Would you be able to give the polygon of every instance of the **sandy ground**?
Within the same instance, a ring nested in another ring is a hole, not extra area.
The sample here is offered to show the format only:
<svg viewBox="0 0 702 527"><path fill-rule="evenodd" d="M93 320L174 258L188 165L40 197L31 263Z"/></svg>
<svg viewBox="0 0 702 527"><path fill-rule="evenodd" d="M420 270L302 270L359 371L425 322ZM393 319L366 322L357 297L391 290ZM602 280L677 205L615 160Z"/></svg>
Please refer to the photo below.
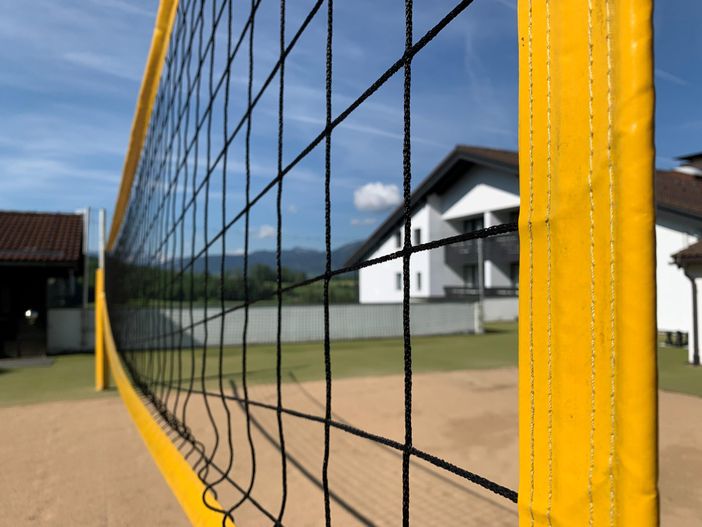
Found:
<svg viewBox="0 0 702 527"><path fill-rule="evenodd" d="M1 525L131 525L185 525L184 517L159 475L118 398L0 409L0 495ZM517 460L516 369L424 374L415 376L413 417L415 447L514 489L517 485ZM335 525L398 525L401 512L401 454L393 449L332 428L329 473L332 518ZM663 526L697 526L702 503L702 400L690 396L660 393L661 494ZM413 459L411 467L411 518L414 525L475 525L516 526L516 505L422 460ZM323 424L286 414L283 418L288 478L285 526L323 526L322 470ZM402 442L403 427L402 380L400 376L334 381L333 404L335 420ZM256 473L251 494L257 505L247 501L232 513L240 526L271 525L263 509L277 517L281 501L281 458L276 413L268 409L251 407L252 436L255 447ZM232 479L244 490L251 483L251 454L246 435L245 415L237 401L228 401L234 442ZM302 412L323 416L324 382L284 384L284 406ZM220 440L206 478L214 484L221 504L236 504L243 495L227 481L221 482L217 469L226 469L231 460L227 442ZM188 401L187 424L203 442L208 453L214 451L214 433L201 394ZM221 399L210 397L207 401L222 438L226 430L226 416ZM274 405L276 391L270 386L255 386L250 389L251 398ZM181 447L198 469L204 468L188 443ZM177 413L182 414L183 398L179 398Z"/></svg>
<svg viewBox="0 0 702 527"><path fill-rule="evenodd" d="M184 526L189 524L153 462L119 397L92 400L44 403L34 405L0 408L0 525L4 527L41 526L89 526L93 527Z"/></svg>

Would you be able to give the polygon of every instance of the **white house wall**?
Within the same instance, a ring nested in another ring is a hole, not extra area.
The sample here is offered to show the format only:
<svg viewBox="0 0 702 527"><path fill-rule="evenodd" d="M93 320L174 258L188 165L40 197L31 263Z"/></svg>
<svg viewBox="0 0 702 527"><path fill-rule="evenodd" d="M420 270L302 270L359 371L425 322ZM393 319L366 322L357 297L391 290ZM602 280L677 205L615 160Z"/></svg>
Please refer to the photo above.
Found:
<svg viewBox="0 0 702 527"><path fill-rule="evenodd" d="M519 193L518 178L512 174L484 167L476 166L467 171L461 178L456 181L446 193L442 195L442 219L447 220L460 219L466 217L483 214L487 211L495 211L519 207Z"/></svg>
<svg viewBox="0 0 702 527"><path fill-rule="evenodd" d="M479 215L483 215L484 227L488 227L508 222L508 211L519 207L519 185L518 178L513 174L479 166L475 166L470 169L459 179L451 187L441 198L442 218L446 224L451 220L461 220L467 217ZM512 286L509 269L503 269L495 263L486 259L484 267L484 281L485 287L508 287ZM462 277L458 276L446 265L442 265L454 278L455 283L447 283L444 285L462 285Z"/></svg>
<svg viewBox="0 0 702 527"><path fill-rule="evenodd" d="M689 299L691 295L691 284L682 271L672 261L671 255L678 252L699 240L701 225L695 227L691 220L686 220L669 213L658 211L656 223L656 266L657 288L657 322L659 331L681 331L690 332L692 323L691 305Z"/></svg>
<svg viewBox="0 0 702 527"><path fill-rule="evenodd" d="M511 174L484 167L473 167L455 181L443 195L431 194L426 197L426 203L415 212L412 219L413 228L422 228L422 242L440 239L460 233L460 221L468 217L482 215L485 227L509 222L508 211L519 207L518 178ZM658 210L656 224L657 323L660 331L691 331L690 283L682 271L673 264L671 255L687 247L702 237L702 221L682 217L669 212ZM444 297L446 286L460 286L463 282L462 276L445 264L444 247L412 255L411 264L411 296L415 299ZM402 290L396 289L396 274L402 272L402 259L392 261L359 270L359 294L361 303L393 303L402 301ZM486 260L485 271L485 287L510 286L509 269L503 269ZM397 250L393 231L368 258L375 258ZM422 290L416 288L416 272L422 273Z"/></svg>
<svg viewBox="0 0 702 527"><path fill-rule="evenodd" d="M428 298L430 295L430 255L431 251L421 251L412 255L410 259L410 296L417 298ZM435 238L430 231L430 207L424 204L412 217L412 231L414 236L414 229L421 229L421 243L425 243ZM421 288L418 288L417 273L421 273Z"/></svg>
<svg viewBox="0 0 702 527"><path fill-rule="evenodd" d="M430 265L430 275L429 279L430 285L430 296L435 297L443 297L445 294L445 287L458 286L463 285L463 277L445 264L445 248L442 247L429 251ZM452 224L443 220L441 216L442 210L442 202L441 197L435 194L431 194L427 198L429 221L430 228L429 233L431 240L437 240L453 236L460 234L459 230L455 228Z"/></svg>
<svg viewBox="0 0 702 527"><path fill-rule="evenodd" d="M402 272L402 259L398 258L393 260L359 270L359 299L361 303L388 303L401 302L403 297L402 289L397 289L396 278L397 274ZM430 281L430 263L432 251L422 251L412 255L410 262L410 296L419 299L429 297L431 288ZM435 238L430 233L430 215L428 207L424 205L415 212L412 217L412 231L417 228L421 230L421 240L422 244ZM404 230L401 225L395 230L391 231L388 237L384 239L379 248L369 256L369 259L377 258L398 251L395 236L396 232ZM421 288L418 288L417 273L421 273ZM404 243L403 231L400 244Z"/></svg>
<svg viewBox="0 0 702 527"><path fill-rule="evenodd" d="M402 291L396 289L396 274L402 271L402 259L396 259L367 267L359 270L359 301L362 303L389 303L402 301ZM383 242L377 251L371 254L369 259L376 258L397 250L394 241L392 237Z"/></svg>
<svg viewBox="0 0 702 527"><path fill-rule="evenodd" d="M457 224L446 220L459 220L479 214L484 214L485 227L508 221L503 212L484 212L517 208L519 203L517 178L513 175L482 167L473 167L457 180L444 195L431 194L426 197L426 203L417 209L412 217L412 229L420 228L422 233L422 243L441 239L462 233ZM463 286L463 277L445 263L444 247L417 253L411 257L410 296L418 300L445 296L445 286ZM402 272L402 259L390 261L359 270L359 300L363 303L389 303L402 301L402 291L396 288L396 275ZM486 286L511 286L507 271L486 262ZM395 236L396 231L392 230L388 236L368 258L372 259L397 251ZM417 272L422 275L422 288L417 290Z"/></svg>

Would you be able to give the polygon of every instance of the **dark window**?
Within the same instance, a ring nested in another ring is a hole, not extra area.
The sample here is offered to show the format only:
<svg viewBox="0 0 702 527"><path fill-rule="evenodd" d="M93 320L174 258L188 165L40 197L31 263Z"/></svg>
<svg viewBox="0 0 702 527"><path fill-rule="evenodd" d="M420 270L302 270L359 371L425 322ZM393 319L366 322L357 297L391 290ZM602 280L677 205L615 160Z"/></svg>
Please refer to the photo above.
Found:
<svg viewBox="0 0 702 527"><path fill-rule="evenodd" d="M414 233L413 244L415 245L419 245L422 243L421 238L421 229L417 228L415 230L414 228Z"/></svg>
<svg viewBox="0 0 702 527"><path fill-rule="evenodd" d="M509 220L507 220L511 223L517 223L519 218L519 209L516 209L509 212Z"/></svg>
<svg viewBox="0 0 702 527"><path fill-rule="evenodd" d="M402 274L400 273L396 273L396 288L397 290L401 290L402 288Z"/></svg>
<svg viewBox="0 0 702 527"><path fill-rule="evenodd" d="M470 219L464 220L463 225L463 232L467 233L482 229L484 224L483 221L483 216L478 216L480 217L475 217Z"/></svg>
<svg viewBox="0 0 702 527"><path fill-rule="evenodd" d="M477 265L472 264L470 265L464 265L463 270L463 274L464 286L470 288L478 288L478 270Z"/></svg>
<svg viewBox="0 0 702 527"><path fill-rule="evenodd" d="M421 290L422 284L421 278L421 273L419 272L418 271L416 276L417 278L417 290Z"/></svg>
<svg viewBox="0 0 702 527"><path fill-rule="evenodd" d="M395 233L395 239L396 247L399 248L402 246L402 238L401 231L399 231Z"/></svg>

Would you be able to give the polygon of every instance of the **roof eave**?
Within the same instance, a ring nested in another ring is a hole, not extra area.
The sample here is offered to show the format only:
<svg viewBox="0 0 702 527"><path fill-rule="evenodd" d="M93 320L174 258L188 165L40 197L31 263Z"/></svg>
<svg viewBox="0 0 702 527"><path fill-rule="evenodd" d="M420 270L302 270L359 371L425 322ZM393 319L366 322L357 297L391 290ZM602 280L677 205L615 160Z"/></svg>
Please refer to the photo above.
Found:
<svg viewBox="0 0 702 527"><path fill-rule="evenodd" d="M702 215L694 211L688 209L682 208L676 205L663 202L664 201L656 200L655 205L657 209L664 211L673 213L691 219L698 221L702 221Z"/></svg>

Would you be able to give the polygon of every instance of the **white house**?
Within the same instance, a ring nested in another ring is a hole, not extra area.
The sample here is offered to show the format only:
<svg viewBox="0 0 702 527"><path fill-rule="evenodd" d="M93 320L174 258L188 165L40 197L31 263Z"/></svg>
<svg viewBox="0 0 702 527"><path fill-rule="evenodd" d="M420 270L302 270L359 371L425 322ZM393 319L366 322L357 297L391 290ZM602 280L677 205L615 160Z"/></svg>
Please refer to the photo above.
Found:
<svg viewBox="0 0 702 527"><path fill-rule="evenodd" d="M413 244L436 240L481 228L517 221L519 205L518 157L516 152L458 145L415 190L411 197ZM479 241L473 240L414 254L411 259L410 295L414 302L463 297L475 298L480 291L485 297L485 319L516 318L518 281L518 239L515 232ZM658 327L660 331L690 333L692 325L691 286L689 280L671 257L702 238L702 154L681 157L682 165L671 171L657 171L655 177L656 207ZM402 260L396 259L359 270L359 298L361 303L393 303L402 301ZM349 260L349 264L382 256L402 247L403 211L399 206Z"/></svg>

